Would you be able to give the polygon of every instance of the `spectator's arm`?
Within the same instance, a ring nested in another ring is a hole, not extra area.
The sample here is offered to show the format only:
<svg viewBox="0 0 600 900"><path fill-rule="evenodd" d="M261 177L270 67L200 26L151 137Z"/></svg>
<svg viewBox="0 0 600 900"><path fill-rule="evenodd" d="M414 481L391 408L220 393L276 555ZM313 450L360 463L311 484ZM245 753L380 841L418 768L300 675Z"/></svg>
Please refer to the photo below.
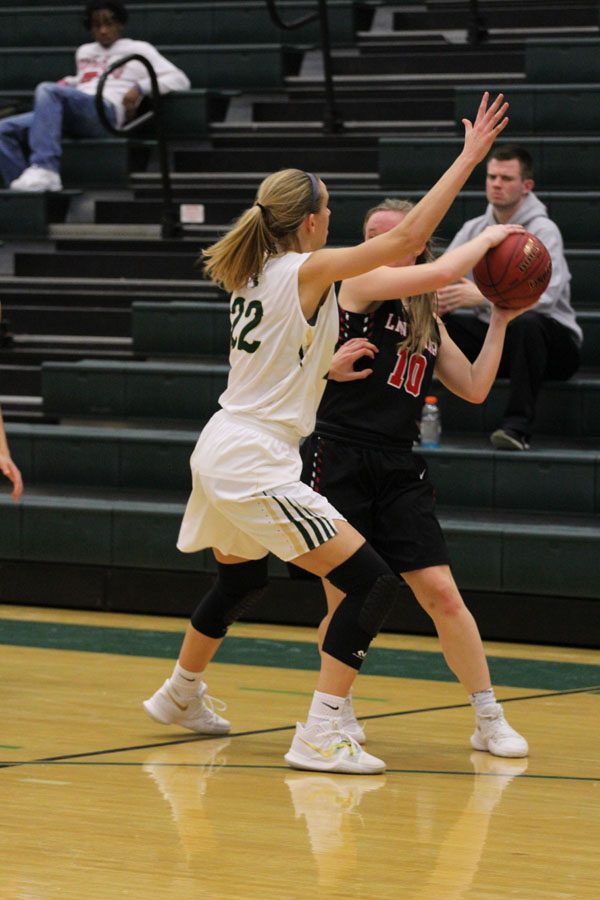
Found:
<svg viewBox="0 0 600 900"><path fill-rule="evenodd" d="M477 288L470 277L463 277L456 281L437 290L438 312L441 316L461 308L477 308L490 305L488 301ZM465 244L478 233L465 224L457 233L444 252L447 253Z"/></svg>
<svg viewBox="0 0 600 900"><path fill-rule="evenodd" d="M186 74L163 56L150 43L144 47L143 54L151 64L156 72L159 87L161 95L173 91L181 91L188 90L192 84ZM144 75L138 80L138 87L143 94L147 95L151 94L151 82L144 66Z"/></svg>

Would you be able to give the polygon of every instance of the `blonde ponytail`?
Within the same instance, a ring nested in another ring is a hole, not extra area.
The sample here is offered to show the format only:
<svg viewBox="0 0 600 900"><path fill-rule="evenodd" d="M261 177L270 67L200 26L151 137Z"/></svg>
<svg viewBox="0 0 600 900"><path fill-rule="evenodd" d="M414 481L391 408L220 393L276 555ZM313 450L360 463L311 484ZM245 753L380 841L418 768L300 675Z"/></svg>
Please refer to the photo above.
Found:
<svg viewBox="0 0 600 900"><path fill-rule="evenodd" d="M268 259L272 256L299 247L296 232L308 214L318 211L322 202L322 196L316 176L297 169L285 169L268 176L261 184L257 193L255 204L244 212L235 222L226 235L203 252L204 270L208 278L231 292L243 289L251 279L257 283Z"/></svg>

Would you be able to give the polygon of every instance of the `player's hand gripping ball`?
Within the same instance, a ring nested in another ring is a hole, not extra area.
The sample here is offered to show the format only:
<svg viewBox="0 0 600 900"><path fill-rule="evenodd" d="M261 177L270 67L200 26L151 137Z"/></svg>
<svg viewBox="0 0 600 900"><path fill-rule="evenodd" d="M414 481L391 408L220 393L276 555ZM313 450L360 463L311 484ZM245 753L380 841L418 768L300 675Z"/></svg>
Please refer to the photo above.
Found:
<svg viewBox="0 0 600 900"><path fill-rule="evenodd" d="M518 232L510 235L498 245L489 249L473 269L474 281L481 293L494 304L504 308L521 309L533 306L547 287L551 277L552 265L550 256L544 244L533 234L526 232Z"/></svg>

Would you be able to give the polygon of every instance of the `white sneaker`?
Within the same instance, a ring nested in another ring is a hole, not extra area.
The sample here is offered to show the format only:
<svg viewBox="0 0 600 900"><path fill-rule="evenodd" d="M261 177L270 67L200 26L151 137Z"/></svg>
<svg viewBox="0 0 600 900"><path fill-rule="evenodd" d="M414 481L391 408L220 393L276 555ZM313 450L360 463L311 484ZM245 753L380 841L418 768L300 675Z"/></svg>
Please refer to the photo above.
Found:
<svg viewBox="0 0 600 900"><path fill-rule="evenodd" d="M335 720L325 720L309 726L297 723L295 736L285 759L291 767L306 770L334 772L350 774L377 774L385 771L385 763L362 749L356 740L346 733Z"/></svg>
<svg viewBox="0 0 600 900"><path fill-rule="evenodd" d="M340 724L342 730L360 744L366 743L366 736L363 728L358 721L355 714L352 703L352 697L350 696L345 698Z"/></svg>
<svg viewBox="0 0 600 900"><path fill-rule="evenodd" d="M11 190L27 192L37 192L50 191L54 192L62 190L62 182L59 174L51 170L35 165L26 168L19 177L11 182L9 186Z"/></svg>
<svg viewBox="0 0 600 900"><path fill-rule="evenodd" d="M475 749L481 751L487 751L496 756L518 758L527 756L529 751L528 744L526 740L508 724L504 716L502 706L494 702L477 713L476 728L470 740L471 746Z"/></svg>
<svg viewBox="0 0 600 900"><path fill-rule="evenodd" d="M163 724L170 724L179 725L201 734L225 734L229 732L231 727L230 722L216 713L215 708L222 710L226 709L226 704L206 694L207 684L201 681L197 694L187 704L180 701L169 687L168 678L161 688L150 698L143 702L144 709L151 718Z"/></svg>

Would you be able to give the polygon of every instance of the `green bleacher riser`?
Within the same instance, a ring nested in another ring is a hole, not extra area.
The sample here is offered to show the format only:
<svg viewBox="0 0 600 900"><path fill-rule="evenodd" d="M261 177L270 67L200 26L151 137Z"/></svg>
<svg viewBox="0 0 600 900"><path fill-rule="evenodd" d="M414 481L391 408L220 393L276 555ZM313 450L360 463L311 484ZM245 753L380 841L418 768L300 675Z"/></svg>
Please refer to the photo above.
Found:
<svg viewBox="0 0 600 900"><path fill-rule="evenodd" d="M63 154L61 166L62 179L65 186L82 187L123 187L128 185L131 169L144 169L154 142L134 139L107 138L105 139L68 139L62 141Z"/></svg>
<svg viewBox="0 0 600 900"><path fill-rule="evenodd" d="M25 497L18 507L12 510L3 494L0 498L0 557L13 559L150 568L190 571L208 571L212 564L207 553L183 554L176 550L176 541L185 502L165 502L113 500L84 497L69 497L51 496Z"/></svg>
<svg viewBox="0 0 600 900"><path fill-rule="evenodd" d="M539 397L536 410L535 429L538 434L572 437L600 437L600 378L575 375L569 382L545 382ZM480 405L465 403L437 382L434 389L439 398L442 412L443 428L450 433L466 433L488 434L499 427L508 398L508 382L498 378L486 402Z"/></svg>
<svg viewBox="0 0 600 900"><path fill-rule="evenodd" d="M578 321L584 332L584 341L581 353L583 366L596 368L600 367L600 309L598 310L582 310L577 313Z"/></svg>
<svg viewBox="0 0 600 900"><path fill-rule="evenodd" d="M135 39L148 41L156 45L167 40L172 43L188 43L194 38L205 43L247 43L251 41L297 43L315 42L319 40L318 22L314 22L293 31L283 31L271 21L266 4L263 0L247 0L243 3L220 2L206 3L166 3L137 6L130 10L125 35ZM80 6L66 6L59 8L49 6L42 8L21 9L16 17L14 11L0 8L0 47L71 45L75 47L90 40L89 32L82 25L82 11ZM328 0L331 37L333 43L350 43L354 37L355 4L351 0ZM316 10L315 3L280 3L277 9L286 21L294 21Z"/></svg>
<svg viewBox="0 0 600 900"><path fill-rule="evenodd" d="M180 420L203 421L217 409L217 401L226 384L228 366L224 364L146 363L131 363L85 360L75 363L56 363L46 362L42 364L42 387L44 412L48 414L108 417L136 417Z"/></svg>
<svg viewBox="0 0 600 900"><path fill-rule="evenodd" d="M573 84L590 83L600 83L600 40L592 38L580 38L560 41L542 41L526 44L525 70L527 82L535 83L568 83ZM562 116L562 107L556 114Z"/></svg>
<svg viewBox="0 0 600 900"><path fill-rule="evenodd" d="M162 110L164 127L168 138L192 138L204 135L207 131L209 123L213 118L217 120L222 119L229 97L204 89L197 89L183 92L174 92L162 95ZM32 108L34 92L30 91L12 92L0 91L0 109L4 104L9 105L11 101L20 100L23 106L22 112ZM129 133L129 137L155 137L154 124L151 120ZM107 132L106 139L112 138L112 134ZM18 97L13 96L18 92Z"/></svg>
<svg viewBox="0 0 600 900"><path fill-rule="evenodd" d="M7 428L11 449L28 485L101 486L106 490L117 488L187 492L190 485L189 459L197 438L196 431L175 431L57 425L47 426L8 423ZM449 443L445 434L441 447L434 451L424 450L439 502L444 506L586 514L600 513L600 451L583 449L532 451L526 454L508 454Z"/></svg>
<svg viewBox="0 0 600 900"><path fill-rule="evenodd" d="M46 236L49 222L63 222L68 211L70 201L78 192L73 191L34 193L17 193L7 190L0 190L0 238L28 237L27 238Z"/></svg>
<svg viewBox="0 0 600 900"><path fill-rule="evenodd" d="M573 305L577 308L590 307L598 307L597 285L599 284L600 272L600 252L596 250L582 249L580 250L566 250L566 256L572 278L571 285L571 297ZM597 359L595 365L599 365Z"/></svg>
<svg viewBox="0 0 600 900"><path fill-rule="evenodd" d="M285 74L285 55L294 56L293 50L284 51L280 44L188 45L182 46L160 46L161 52L189 76L193 88L278 88L283 85ZM42 47L34 48L20 47L16 48L0 48L0 70L2 74L1 88L5 91L12 89L33 89L39 82L56 80L74 71L74 51L69 47Z"/></svg>
<svg viewBox="0 0 600 900"><path fill-rule="evenodd" d="M229 311L226 303L211 303L171 302L166 303L137 301L132 304L132 332L134 352L141 354L217 355L222 356L227 353L229 338ZM600 367L600 310L584 310L578 312L579 323L584 331L584 342L582 350L582 366Z"/></svg>
<svg viewBox="0 0 600 900"><path fill-rule="evenodd" d="M228 305L223 303L199 303L181 302L161 303L135 302L132 306L132 335L134 352L142 354L164 353L193 354L219 354L225 357L228 353L230 333Z"/></svg>
<svg viewBox="0 0 600 900"><path fill-rule="evenodd" d="M560 227L566 244L573 246L597 245L600 232L600 192L546 192L542 189L537 195L547 206L549 214ZM331 213L329 237L330 242L357 242L361 240L361 228L366 211L380 202L385 197L410 200L415 203L423 196L423 192L389 190L391 191L331 191L329 202ZM440 239L450 240L466 220L484 214L487 204L483 191L465 191L458 196L435 233Z"/></svg>
<svg viewBox="0 0 600 900"><path fill-rule="evenodd" d="M594 450L568 450L537 451L533 449L526 454L509 454L490 450L445 446L443 435L440 449L419 451L426 457L430 476L436 488L437 501L444 506L518 510L563 513L591 514L600 512L600 490L597 486L600 473L600 454ZM450 414L444 406L444 422Z"/></svg>
<svg viewBox="0 0 600 900"><path fill-rule="evenodd" d="M115 417L135 417L202 421L216 410L218 397L225 386L228 370L227 364L149 363L129 363L84 360L76 363L46 362L42 364L42 389L45 413L49 415ZM535 429L542 434L577 436L600 436L600 377L577 376L567 382L547 382L539 398ZM439 392L444 411L445 427L454 432L489 432L498 427L507 398L507 383L499 378L486 402L482 405L468 404L446 391L440 384Z"/></svg>
<svg viewBox="0 0 600 900"><path fill-rule="evenodd" d="M511 85L506 91L510 104L510 129L520 133L549 134L597 133L600 129L600 84L549 84L545 85ZM486 86L455 87L455 121L458 127L464 117L470 118Z"/></svg>
<svg viewBox="0 0 600 900"><path fill-rule="evenodd" d="M227 353L229 338L229 319L228 306L223 303L197 303L181 302L159 303L134 302L132 306L132 331L134 352L149 355L207 355L222 356ZM578 319L584 333L584 341L582 349L582 366L600 368L600 310L578 310Z"/></svg>
<svg viewBox="0 0 600 900"><path fill-rule="evenodd" d="M108 500L86 497L26 497L18 507L5 495L0 496L0 559L58 562L172 570L215 571L209 552L180 554L175 545L184 505L176 502ZM440 519L447 539L456 578L464 590L473 590L546 593L550 596L599 598L600 568L600 530L592 525L545 525L536 520L521 524L513 518L497 522L492 519L475 522L440 509ZM276 566L277 574L283 573L282 566Z"/></svg>
<svg viewBox="0 0 600 900"><path fill-rule="evenodd" d="M504 525L493 525L457 520L454 515L446 515L441 507L438 512L447 542L454 573L463 590L475 589L521 593L533 592L553 596L562 596L600 598L600 530L592 525L569 527L556 524L522 524L510 520Z"/></svg>
<svg viewBox="0 0 600 900"><path fill-rule="evenodd" d="M512 140L527 148L532 155L538 188L546 190L588 189L590 185L597 185L600 166L600 137L536 137L513 135ZM420 138L385 137L379 139L379 165L380 183L385 188L429 188L460 153L463 143L459 138L434 137ZM470 190L482 189L486 172L481 164L471 175L466 185Z"/></svg>
<svg viewBox="0 0 600 900"><path fill-rule="evenodd" d="M94 427L58 425L51 426L10 423L6 426L13 456L17 459L25 481L29 484L100 485L104 488L150 489L188 491L190 484L189 459L197 438L197 431L178 431L135 429L112 429Z"/></svg>

